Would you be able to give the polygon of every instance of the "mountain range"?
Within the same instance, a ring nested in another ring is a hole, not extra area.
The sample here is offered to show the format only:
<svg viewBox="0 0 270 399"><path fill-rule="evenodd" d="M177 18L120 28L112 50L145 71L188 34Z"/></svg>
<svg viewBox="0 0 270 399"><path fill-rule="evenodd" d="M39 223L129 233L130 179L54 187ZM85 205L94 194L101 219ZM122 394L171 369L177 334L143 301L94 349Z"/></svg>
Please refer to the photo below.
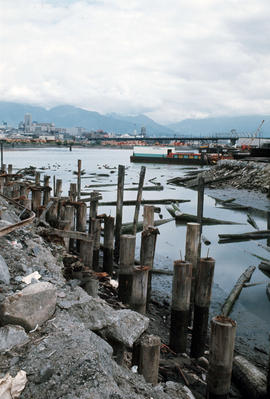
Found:
<svg viewBox="0 0 270 399"><path fill-rule="evenodd" d="M188 135L198 136L218 134L224 133L228 134L234 129L239 133L248 134L246 133L254 134L263 119L265 121L261 131L261 135L266 137L270 136L270 115L255 115L227 117L222 117L198 119L186 119L179 122L167 125L161 125L144 115L131 116L114 113L103 115L97 112L87 110L69 105L63 105L52 108L48 110L42 107L35 106L10 102L0 102L0 121L4 121L10 126L17 127L19 122L23 120L26 113L31 113L33 121L53 123L58 127L72 128L73 127L82 127L88 130L97 130L101 129L108 132L117 133L133 133L135 129L139 135L142 126L146 127L146 133L150 136L169 136L174 137Z"/></svg>

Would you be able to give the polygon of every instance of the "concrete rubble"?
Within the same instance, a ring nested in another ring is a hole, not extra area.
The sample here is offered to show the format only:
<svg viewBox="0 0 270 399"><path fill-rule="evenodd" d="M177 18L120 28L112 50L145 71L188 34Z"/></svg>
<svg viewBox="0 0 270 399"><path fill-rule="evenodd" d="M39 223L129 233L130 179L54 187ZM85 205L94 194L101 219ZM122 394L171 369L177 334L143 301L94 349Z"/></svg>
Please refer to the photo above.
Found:
<svg viewBox="0 0 270 399"><path fill-rule="evenodd" d="M0 280L0 356L1 368L0 379L9 373L13 378L20 372L26 372L27 383L20 395L21 399L37 398L48 399L146 399L195 398L187 387L175 382L159 384L155 387L146 383L143 377L131 371L129 367L117 364L114 344L118 343L127 348L131 348L133 344L148 327L149 319L128 309L114 310L104 300L90 296L74 282L65 280L63 276L63 249L59 244L46 244L38 234L38 229L34 226L27 226L2 238L0 242L0 251L9 270L10 278ZM36 271L41 275L39 282L34 279L28 286L22 278Z"/></svg>

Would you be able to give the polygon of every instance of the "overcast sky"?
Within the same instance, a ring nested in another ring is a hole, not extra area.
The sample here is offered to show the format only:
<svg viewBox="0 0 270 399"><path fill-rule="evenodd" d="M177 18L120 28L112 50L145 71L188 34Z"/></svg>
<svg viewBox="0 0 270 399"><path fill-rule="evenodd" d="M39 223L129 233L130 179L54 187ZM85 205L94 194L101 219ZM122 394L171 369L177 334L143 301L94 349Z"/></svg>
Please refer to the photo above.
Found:
<svg viewBox="0 0 270 399"><path fill-rule="evenodd" d="M143 113L161 123L174 122L187 118L270 113L270 0L264 0L83 0L0 0L0 101L15 101L50 107L62 104L70 104L105 114L112 112L131 114Z"/></svg>

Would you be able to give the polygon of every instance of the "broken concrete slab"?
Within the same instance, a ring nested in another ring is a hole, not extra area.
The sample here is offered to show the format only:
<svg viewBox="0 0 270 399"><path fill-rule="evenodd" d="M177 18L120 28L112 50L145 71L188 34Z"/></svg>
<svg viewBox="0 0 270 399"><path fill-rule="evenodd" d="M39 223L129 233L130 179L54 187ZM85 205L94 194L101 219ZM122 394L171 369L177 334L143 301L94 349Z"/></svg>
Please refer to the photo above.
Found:
<svg viewBox="0 0 270 399"><path fill-rule="evenodd" d="M0 254L0 282L7 284L7 285L10 284L10 275L8 267L3 257Z"/></svg>
<svg viewBox="0 0 270 399"><path fill-rule="evenodd" d="M136 312L127 309L121 310L113 310L103 299L90 297L82 288L77 287L72 291L68 291L67 296L63 299L58 297L58 306L62 309L66 309L68 313L82 322L83 322L86 327L93 331L98 331L105 338L122 343L123 344L128 347L132 347L133 344L148 327L149 325L149 319L146 317Z"/></svg>
<svg viewBox="0 0 270 399"><path fill-rule="evenodd" d="M37 325L41 325L52 316L55 310L56 302L56 288L51 283L45 282L39 282L41 283L32 284L15 294L8 296L0 306L0 319L3 324L15 324L20 325L28 331L34 329Z"/></svg>
<svg viewBox="0 0 270 399"><path fill-rule="evenodd" d="M9 350L18 345L20 345L26 343L29 339L23 327L16 325L7 325L5 326L0 328L0 351L5 351Z"/></svg>

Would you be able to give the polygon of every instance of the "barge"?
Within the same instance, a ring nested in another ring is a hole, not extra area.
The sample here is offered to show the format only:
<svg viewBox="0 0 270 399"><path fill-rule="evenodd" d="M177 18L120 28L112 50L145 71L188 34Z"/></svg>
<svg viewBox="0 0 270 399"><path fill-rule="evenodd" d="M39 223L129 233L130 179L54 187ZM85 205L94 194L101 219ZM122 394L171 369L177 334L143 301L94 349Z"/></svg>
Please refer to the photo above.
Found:
<svg viewBox="0 0 270 399"><path fill-rule="evenodd" d="M202 152L184 152L176 151L175 147L149 146L134 146L133 151L133 155L131 155L130 160L131 162L146 163L152 163L175 164L181 164L204 165L215 164L218 159L226 159L220 154L209 154Z"/></svg>

